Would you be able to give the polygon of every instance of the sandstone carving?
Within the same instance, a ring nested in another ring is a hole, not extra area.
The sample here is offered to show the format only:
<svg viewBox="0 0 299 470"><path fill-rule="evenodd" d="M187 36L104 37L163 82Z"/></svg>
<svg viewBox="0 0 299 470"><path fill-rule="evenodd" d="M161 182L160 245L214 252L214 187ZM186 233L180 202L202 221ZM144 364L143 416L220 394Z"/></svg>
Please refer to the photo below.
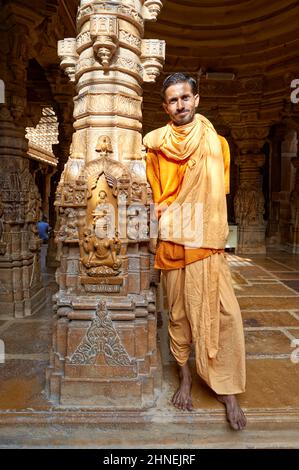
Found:
<svg viewBox="0 0 299 470"><path fill-rule="evenodd" d="M58 55L61 59L61 66L65 72L68 76L71 82L75 82L75 72L76 64L78 59L78 55L76 49L76 38L68 38L58 42Z"/></svg>
<svg viewBox="0 0 299 470"><path fill-rule="evenodd" d="M162 1L160 0L146 0L144 1L143 10L143 16L145 20L150 21L156 21L159 14L163 5Z"/></svg>
<svg viewBox="0 0 299 470"><path fill-rule="evenodd" d="M92 0L80 2L77 17L77 37L58 42L58 51L62 68L74 83L76 90L74 101L74 131L70 154L57 188L55 205L57 213L56 240L58 247L57 254L60 264L56 276L59 287L57 295L57 312L68 311L67 315L58 316L54 331L53 358L62 347L66 352L61 361L65 361L65 368L53 360L49 368L49 395L62 404L97 404L97 398L108 403L111 397L118 397L116 407L127 406L141 408L155 401L154 383L160 373L157 354L155 309L151 284L150 255L147 246L149 239L149 199L144 167L141 142L142 102L142 81L153 82L161 71L165 56L165 41L143 39L145 19L155 20L163 4L159 1L123 0L117 2ZM67 346L59 333L60 327L67 331ZM142 310L143 327L141 332L138 308ZM122 394L122 388L128 386L133 394ZM113 308L118 312L114 321ZM116 379L119 387L112 386ZM105 306L109 301L109 314ZM93 393L89 393L89 387L93 387Z"/></svg>
<svg viewBox="0 0 299 470"><path fill-rule="evenodd" d="M235 205L235 212L236 222L241 225L261 224L263 223L264 205L264 197L262 192L258 191L249 184L245 182L238 190L236 194L234 203Z"/></svg>
<svg viewBox="0 0 299 470"><path fill-rule="evenodd" d="M118 36L118 25L117 18L109 15L93 15L90 19L90 35L93 41L93 48L96 56L100 61L104 68L107 69L111 60L111 59L117 48Z"/></svg>
<svg viewBox="0 0 299 470"><path fill-rule="evenodd" d="M99 302L96 312L96 317L92 322L84 338L70 359L70 363L75 364L95 364L98 357L102 355L107 365L114 367L117 366L126 366L131 365L131 360L122 344L119 336L112 322L107 309L106 303L104 300Z"/></svg>

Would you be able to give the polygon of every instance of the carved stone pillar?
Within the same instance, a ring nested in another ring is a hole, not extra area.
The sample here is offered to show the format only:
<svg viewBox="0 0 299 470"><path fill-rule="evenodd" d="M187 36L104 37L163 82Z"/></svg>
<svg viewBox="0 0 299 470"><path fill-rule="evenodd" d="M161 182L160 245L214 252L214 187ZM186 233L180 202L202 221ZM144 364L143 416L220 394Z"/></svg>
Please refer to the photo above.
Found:
<svg viewBox="0 0 299 470"><path fill-rule="evenodd" d="M282 245L288 247L293 246L294 214L294 207L290 207L294 199L291 195L292 190L295 189L293 185L293 174L296 163L297 151L297 135L295 129L286 129L282 140L281 149L281 173L280 171L281 185L279 194L280 210L279 218L280 240ZM294 160L295 165L291 164Z"/></svg>
<svg viewBox="0 0 299 470"><path fill-rule="evenodd" d="M265 157L261 150L265 139L268 133L268 128L255 128L249 127L238 129L233 129L232 133L240 152L240 156L236 158L236 163L239 167L239 186L235 196L234 204L235 218L238 225L238 247L237 252L241 254L262 253L266 253L265 240L265 236L266 224L263 218L265 201L262 186L262 176L261 169L265 162Z"/></svg>
<svg viewBox="0 0 299 470"><path fill-rule="evenodd" d="M58 160L58 164L56 170L56 172L53 176L50 183L49 223L52 228L48 244L46 263L48 267L59 267L59 260L57 257L57 246L55 242L54 229L58 229L58 225L59 223L57 215L57 207L55 207L55 195L60 178L64 167L68 159L72 137L72 122L64 122L65 114L60 113L59 116L60 120L59 127L59 144L54 145L52 146L54 154Z"/></svg>
<svg viewBox="0 0 299 470"><path fill-rule="evenodd" d="M266 232L267 244L268 246L280 244L280 229L279 225L280 221L280 201L281 179L281 144L285 131L284 126L275 126L272 130L271 149L269 179L269 219Z"/></svg>
<svg viewBox="0 0 299 470"><path fill-rule="evenodd" d="M58 144L52 146L53 152L58 161L55 174L51 179L50 203L49 208L49 223L53 230L50 235L48 246L46 262L48 267L58 267L59 263L57 256L56 244L54 238L54 232L57 222L57 218L56 214L57 210L54 205L55 199L55 195L60 178L65 165L68 159L73 133L73 99L75 91L73 84L70 83L67 76L63 72L58 65L53 67L53 65L45 70L46 77L50 86L53 98L55 102L55 112L57 116L59 125L58 128Z"/></svg>
<svg viewBox="0 0 299 470"><path fill-rule="evenodd" d="M47 267L53 268L57 268L59 265L59 259L57 259L57 245L55 241L55 230L58 226L57 213L57 209L55 206L55 194L57 189L58 183L60 178L65 164L68 158L70 146L71 137L67 139L64 133L60 131L59 136L60 143L52 146L54 154L58 160L58 164L56 170L51 179L50 184L49 211L49 224L52 230L51 230L49 239L46 259L46 263ZM59 128L64 127L60 124Z"/></svg>
<svg viewBox="0 0 299 470"><path fill-rule="evenodd" d="M1 13L5 17L5 21L1 20L1 24L7 24L7 31L2 30L0 37L2 64L2 72L6 87L5 104L0 104L0 176L1 198L0 261L0 315L19 317L29 316L40 310L45 301L45 294L41 281L39 255L40 241L37 233L36 222L40 219L41 199L32 175L29 170L29 161L26 157L28 142L25 137L26 117L26 69L28 61L28 47L29 35L24 19L18 25L18 17L8 8L4 8Z"/></svg>
<svg viewBox="0 0 299 470"><path fill-rule="evenodd" d="M48 371L49 394L52 400L63 405L95 405L106 408L144 408L153 405L161 377L161 371L156 341L155 295L151 284L150 254L147 247L149 238L148 228L149 200L141 147L142 112L142 81L154 81L163 64L165 46L163 41L143 40L144 20L155 20L162 5L160 0L81 1L77 16L77 37L59 41L58 51L63 69L75 86L77 94L74 99L74 132L70 155L58 185L55 204L59 215L56 236L60 266L56 274L59 290L56 299L56 313L50 367Z"/></svg>
<svg viewBox="0 0 299 470"><path fill-rule="evenodd" d="M292 164L296 171L295 176L294 187L290 195L291 215L290 235L291 239L291 249L294 254L299 254L299 157L295 157L297 158L292 158Z"/></svg>

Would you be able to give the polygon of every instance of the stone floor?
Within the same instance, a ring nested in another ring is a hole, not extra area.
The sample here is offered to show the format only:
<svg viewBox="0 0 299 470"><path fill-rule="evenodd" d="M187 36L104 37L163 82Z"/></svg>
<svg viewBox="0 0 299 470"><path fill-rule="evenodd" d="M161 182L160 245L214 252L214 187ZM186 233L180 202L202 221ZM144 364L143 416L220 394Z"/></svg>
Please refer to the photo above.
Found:
<svg viewBox="0 0 299 470"><path fill-rule="evenodd" d="M226 422L222 406L204 384L194 375L193 395L195 410L191 413L175 410L169 402L177 383L175 365L168 349L167 332L167 321L163 312L163 325L159 332L164 371L163 388L156 407L142 413L133 411L113 413L96 410L60 409L54 408L45 396L45 369L48 363L51 332L51 295L56 288L53 272L43 273L49 296L47 307L40 315L25 319L8 319L1 312L0 337L5 343L5 363L0 364L0 447L13 447L146 448L299 448L299 357L296 353L296 338L299 346L299 256L280 251L271 251L265 255L247 257L228 254L236 293L241 307L245 329L247 356L247 392L239 398L248 418L248 428L240 434L230 430Z"/></svg>

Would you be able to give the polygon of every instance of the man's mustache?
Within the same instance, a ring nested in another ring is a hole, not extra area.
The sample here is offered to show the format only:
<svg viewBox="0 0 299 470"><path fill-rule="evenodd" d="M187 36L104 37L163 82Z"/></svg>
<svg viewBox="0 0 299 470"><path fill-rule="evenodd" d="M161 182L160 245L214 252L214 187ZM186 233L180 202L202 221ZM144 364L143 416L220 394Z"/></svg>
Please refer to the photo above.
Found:
<svg viewBox="0 0 299 470"><path fill-rule="evenodd" d="M177 111L176 114L177 115L187 112L190 112L190 110L188 110L184 109L184 110Z"/></svg>

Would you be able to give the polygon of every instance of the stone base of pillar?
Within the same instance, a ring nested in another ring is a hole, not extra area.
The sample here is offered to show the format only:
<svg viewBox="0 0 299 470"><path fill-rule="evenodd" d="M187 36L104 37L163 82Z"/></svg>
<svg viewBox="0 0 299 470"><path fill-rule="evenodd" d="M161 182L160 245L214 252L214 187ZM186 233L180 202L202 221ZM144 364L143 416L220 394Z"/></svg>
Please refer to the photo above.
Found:
<svg viewBox="0 0 299 470"><path fill-rule="evenodd" d="M238 245L236 250L236 254L266 254L265 233L265 225L260 226L252 225L252 226L238 227Z"/></svg>
<svg viewBox="0 0 299 470"><path fill-rule="evenodd" d="M156 319L153 311L156 307L142 296L132 294L129 298L107 298L107 305L103 296L70 298L58 301L53 340L53 350L47 374L48 395L51 401L60 406L98 406L108 409L145 409L154 405L162 385L162 367L156 339Z"/></svg>

